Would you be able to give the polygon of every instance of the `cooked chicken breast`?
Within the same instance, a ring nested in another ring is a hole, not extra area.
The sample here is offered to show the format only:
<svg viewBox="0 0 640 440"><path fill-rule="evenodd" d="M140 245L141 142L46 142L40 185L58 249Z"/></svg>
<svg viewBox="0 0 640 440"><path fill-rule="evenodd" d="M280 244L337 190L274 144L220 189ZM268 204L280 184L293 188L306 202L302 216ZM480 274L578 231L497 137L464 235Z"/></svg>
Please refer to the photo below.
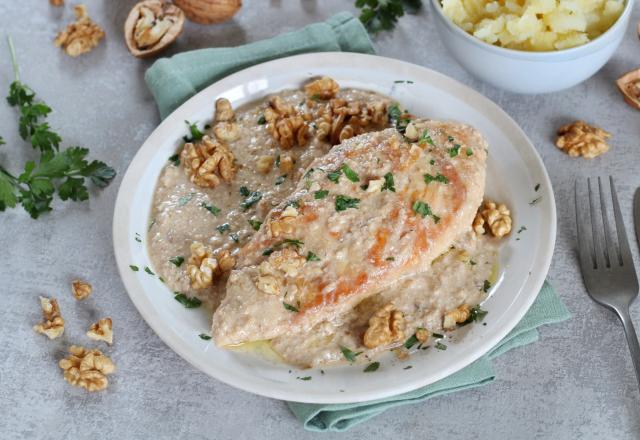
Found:
<svg viewBox="0 0 640 440"><path fill-rule="evenodd" d="M444 252L461 233L469 229L484 192L486 152L487 145L480 133L469 126L452 122L418 121L413 123L419 134L418 141L410 142L394 129L362 135L345 141L312 163L290 197L269 213L260 230L241 250L237 266L228 279L226 297L213 316L212 333L216 344L223 346L273 338L294 331L305 331L322 321L334 319L399 279L425 270L436 257Z"/></svg>

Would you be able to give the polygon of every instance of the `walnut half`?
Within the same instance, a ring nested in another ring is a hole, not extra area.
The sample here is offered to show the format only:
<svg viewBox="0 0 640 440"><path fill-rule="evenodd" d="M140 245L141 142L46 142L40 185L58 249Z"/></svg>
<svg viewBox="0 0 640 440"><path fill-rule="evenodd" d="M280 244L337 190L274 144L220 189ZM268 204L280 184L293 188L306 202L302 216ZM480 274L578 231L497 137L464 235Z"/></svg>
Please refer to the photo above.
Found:
<svg viewBox="0 0 640 440"><path fill-rule="evenodd" d="M182 10L169 2L158 0L145 0L135 5L130 12L124 25L125 41L130 52L136 57L143 58L154 55L167 48L180 34L183 28L185 17Z"/></svg>
<svg viewBox="0 0 640 440"><path fill-rule="evenodd" d="M188 261L187 268L187 273L190 279L192 288L197 289L202 289L212 286L214 278L220 277L224 273L230 271L235 266L236 260L228 251L221 251L217 256L213 256L211 249L199 242L193 242L191 245L191 255Z"/></svg>
<svg viewBox="0 0 640 440"><path fill-rule="evenodd" d="M497 204L490 200L483 201L483 203L477 213L472 225L473 230L479 235L485 234L489 230L494 237L501 238L509 234L512 228L512 220L510 210L503 204Z"/></svg>
<svg viewBox="0 0 640 440"><path fill-rule="evenodd" d="M53 43L58 47L62 47L66 54L74 58L90 51L105 37L105 33L88 15L85 5L75 5L74 10L77 21L68 25L66 29L58 33Z"/></svg>
<svg viewBox="0 0 640 440"><path fill-rule="evenodd" d="M110 317L101 319L90 327L86 334L89 338L94 340L106 342L108 345L112 345L113 341L113 336L112 321Z"/></svg>
<svg viewBox="0 0 640 440"><path fill-rule="evenodd" d="M558 137L555 145L570 156L575 157L581 156L589 159L594 158L608 151L609 147L606 140L611 137L610 133L597 127L588 124L583 121L578 121L563 126L557 130Z"/></svg>
<svg viewBox="0 0 640 440"><path fill-rule="evenodd" d="M91 284L81 280L74 280L72 283L72 292L74 296L77 300L81 300L85 299L90 296L92 292L92 288Z"/></svg>
<svg viewBox="0 0 640 440"><path fill-rule="evenodd" d="M181 155L182 162L184 166L185 172L196 185L207 188L214 188L223 182L230 182L235 175L236 170L235 163L235 157L229 148L224 144L206 135L201 140L195 143L186 143L183 148Z"/></svg>
<svg viewBox="0 0 640 440"><path fill-rule="evenodd" d="M403 340L404 338L404 329L405 325L403 313L395 308L393 304L389 303L373 315L369 320L369 326L364 335L363 341L365 346L369 348L374 348L379 346L386 345Z"/></svg>
<svg viewBox="0 0 640 440"><path fill-rule="evenodd" d="M112 374L115 370L115 366L109 357L105 356L100 350L94 349L90 350L80 346L72 345L69 349L70 356L59 361L59 366L64 372L64 378L72 385L84 388L89 392L105 390L108 383L107 375Z"/></svg>
<svg viewBox="0 0 640 440"><path fill-rule="evenodd" d="M640 110L640 68L639 68L624 75L617 80L616 84L623 95L626 102L635 109ZM640 23L639 25L639 35L640 33Z"/></svg>
<svg viewBox="0 0 640 440"><path fill-rule="evenodd" d="M64 320L61 316L59 307L56 299L52 298L40 297L40 302L44 321L33 326L33 330L39 333L45 334L50 339L54 339L60 336L64 333Z"/></svg>

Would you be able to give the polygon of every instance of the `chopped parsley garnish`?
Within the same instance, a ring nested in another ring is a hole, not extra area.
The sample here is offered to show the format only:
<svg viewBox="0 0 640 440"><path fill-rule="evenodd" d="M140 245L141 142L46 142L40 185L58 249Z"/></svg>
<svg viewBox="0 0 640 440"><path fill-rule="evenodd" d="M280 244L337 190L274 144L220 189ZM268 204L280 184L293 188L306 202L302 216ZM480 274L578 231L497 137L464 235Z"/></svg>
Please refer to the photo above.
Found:
<svg viewBox="0 0 640 440"><path fill-rule="evenodd" d="M211 340L212 338L211 336L203 333L199 334L199 337L203 340Z"/></svg>
<svg viewBox="0 0 640 440"><path fill-rule="evenodd" d="M488 312L484 310L478 305L476 305L470 309L470 314L468 318L464 322L459 325L463 326L466 325L472 322L481 322L485 317L488 313Z"/></svg>
<svg viewBox="0 0 640 440"><path fill-rule="evenodd" d="M397 84L402 83L413 84L414 82L410 80L396 80L393 82Z"/></svg>
<svg viewBox="0 0 640 440"><path fill-rule="evenodd" d="M448 141L450 142L454 142L455 139L452 137L454 136L448 135Z"/></svg>
<svg viewBox="0 0 640 440"><path fill-rule="evenodd" d="M198 123L193 123L193 124L188 121L185 120L185 122L189 128L189 131L191 136L184 136L183 139L186 142L191 142L198 141L202 139L204 135L204 133L198 129L197 124Z"/></svg>
<svg viewBox="0 0 640 440"><path fill-rule="evenodd" d="M320 258L314 253L310 251L309 251L306 257L306 260L309 261L320 261Z"/></svg>
<svg viewBox="0 0 640 440"><path fill-rule="evenodd" d="M429 129L425 129L420 136L418 140L419 144L427 143L433 146L435 144L434 143L430 135L430 133Z"/></svg>
<svg viewBox="0 0 640 440"><path fill-rule="evenodd" d="M432 213L432 212L428 204L418 200L414 202L412 207L413 211L420 215L424 218L431 215L435 223L439 223L440 217Z"/></svg>
<svg viewBox="0 0 640 440"><path fill-rule="evenodd" d="M404 370L408 370L412 368L412 366L410 365L407 366L402 369Z"/></svg>
<svg viewBox="0 0 640 440"><path fill-rule="evenodd" d="M180 165L180 155L178 154L174 154L168 158L168 161L172 163L172 165L177 167L178 166Z"/></svg>
<svg viewBox="0 0 640 440"><path fill-rule="evenodd" d="M429 161L430 165L434 165L435 164L435 160L433 159L432 159Z"/></svg>
<svg viewBox="0 0 640 440"><path fill-rule="evenodd" d="M524 226L521 226L517 232L517 234L519 234L524 231L527 230L526 226L522 225Z"/></svg>
<svg viewBox="0 0 640 440"><path fill-rule="evenodd" d="M297 377L296 379L304 381L308 381L312 379L312 376L305 376L303 377Z"/></svg>
<svg viewBox="0 0 640 440"><path fill-rule="evenodd" d="M350 362L355 362L357 356L361 354L363 352L354 352L348 348L343 346L340 346L341 351L344 357Z"/></svg>
<svg viewBox="0 0 640 440"><path fill-rule="evenodd" d="M300 206L300 204L298 200L297 199L293 199L286 203L284 207L286 208L287 207L291 206L295 208L299 208Z"/></svg>
<svg viewBox="0 0 640 440"><path fill-rule="evenodd" d="M257 123L260 125L264 125L266 123L266 119L264 115L262 115L258 118Z"/></svg>
<svg viewBox="0 0 640 440"><path fill-rule="evenodd" d="M355 183L360 181L358 174L345 163L341 166L341 170L345 173L343 174L351 181Z"/></svg>
<svg viewBox="0 0 640 440"><path fill-rule="evenodd" d="M299 309L296 307L292 305L285 302L283 302L283 305L286 310L293 312L299 312Z"/></svg>
<svg viewBox="0 0 640 440"><path fill-rule="evenodd" d="M234 232L235 233L232 233L228 236L236 243L240 242L239 241L239 237L238 233Z"/></svg>
<svg viewBox="0 0 640 440"><path fill-rule="evenodd" d="M389 261L395 261L395 257L388 257L384 260Z"/></svg>
<svg viewBox="0 0 640 440"><path fill-rule="evenodd" d="M444 344L438 341L435 345L435 348L443 351L447 349L447 345Z"/></svg>
<svg viewBox="0 0 640 440"><path fill-rule="evenodd" d="M335 202L335 207L336 211L343 211L347 209L352 208L357 209L360 199L355 198L351 198L347 196L341 195L337 195Z"/></svg>
<svg viewBox="0 0 640 440"><path fill-rule="evenodd" d="M222 234L230 229L230 224L228 223L224 223L216 227L217 231L221 234Z"/></svg>
<svg viewBox="0 0 640 440"><path fill-rule="evenodd" d="M389 106L387 111L389 122L395 125L395 127L401 134L405 133L407 125L411 121L411 117L406 111L402 111L397 103L392 104L394 105Z"/></svg>
<svg viewBox="0 0 640 440"><path fill-rule="evenodd" d="M248 197L250 194L250 193L249 189L245 186L241 186L239 190L240 194L244 197Z"/></svg>
<svg viewBox="0 0 640 440"><path fill-rule="evenodd" d="M432 336L437 339L441 339L444 338L444 335L437 333L432 333Z"/></svg>
<svg viewBox="0 0 640 440"><path fill-rule="evenodd" d="M201 300L195 297L189 297L182 293L176 292L174 299L180 303L186 308L197 308L201 306L202 302Z"/></svg>
<svg viewBox="0 0 640 440"><path fill-rule="evenodd" d="M339 169L328 173L327 174L327 178L331 181L337 184L342 173L341 169Z"/></svg>
<svg viewBox="0 0 640 440"><path fill-rule="evenodd" d="M282 175L276 178L275 183L275 185L281 185L285 180L287 176L286 174L284 175Z"/></svg>
<svg viewBox="0 0 640 440"><path fill-rule="evenodd" d="M254 191L241 203L241 207L245 210L249 210L248 209L259 201L260 201L262 197L262 193L258 191Z"/></svg>
<svg viewBox="0 0 640 440"><path fill-rule="evenodd" d="M177 256L170 259L168 260L177 267L179 267L183 264L185 260L183 256Z"/></svg>
<svg viewBox="0 0 640 440"><path fill-rule="evenodd" d="M459 149L462 147L458 144L454 144L454 146L448 150L449 154L449 155L451 158L456 157L459 153Z"/></svg>
<svg viewBox="0 0 640 440"><path fill-rule="evenodd" d="M413 347L418 341L416 334L415 333L409 337L404 343L403 346L407 349L409 349Z"/></svg>
<svg viewBox="0 0 640 440"><path fill-rule="evenodd" d="M467 148L466 151L466 156L468 157L473 155L473 150L471 148Z"/></svg>
<svg viewBox="0 0 640 440"><path fill-rule="evenodd" d="M139 271L139 267L135 265L129 265L130 269L135 272Z"/></svg>
<svg viewBox="0 0 640 440"><path fill-rule="evenodd" d="M384 175L384 183L381 189L381 191L383 191L387 190L393 192L395 192L394 179L394 175L390 172L389 172Z"/></svg>
<svg viewBox="0 0 640 440"><path fill-rule="evenodd" d="M380 363L376 361L369 364L369 365L362 371L366 373L369 372L374 372L379 369Z"/></svg>
<svg viewBox="0 0 640 440"><path fill-rule="evenodd" d="M542 198L542 196L536 198L530 202L529 201L529 205L533 206L537 204Z"/></svg>
<svg viewBox="0 0 640 440"><path fill-rule="evenodd" d="M144 269L144 271L150 275L155 275L155 273L147 266L145 266Z"/></svg>
<svg viewBox="0 0 640 440"><path fill-rule="evenodd" d="M482 291L486 293L490 290L491 286L491 284L488 280L484 280Z"/></svg>
<svg viewBox="0 0 640 440"><path fill-rule="evenodd" d="M298 248L305 244L304 243L304 242L300 240L294 239L285 239L273 245L273 247L265 249L262 254L262 255L267 256L274 252L276 250L284 246L290 245L296 247L294 248Z"/></svg>
<svg viewBox="0 0 640 440"><path fill-rule="evenodd" d="M281 157L279 153L276 157L275 164L276 167L279 168L281 163Z"/></svg>
<svg viewBox="0 0 640 440"><path fill-rule="evenodd" d="M445 176L439 173L435 174L437 175L435 176L432 175L428 173L423 175L426 184L428 184L434 181L439 182L444 184L448 184L449 182L448 178Z"/></svg>
<svg viewBox="0 0 640 440"><path fill-rule="evenodd" d="M199 205L202 207L207 210L214 215L217 216L220 214L221 210L221 209L212 204L208 204L204 202L203 202Z"/></svg>
<svg viewBox="0 0 640 440"><path fill-rule="evenodd" d="M138 234L136 234L136 236L134 238L136 242L141 243L142 241Z"/></svg>
<svg viewBox="0 0 640 440"><path fill-rule="evenodd" d="M314 192L314 198L318 200L321 199L325 198L329 193L329 191L327 190L319 190Z"/></svg>
<svg viewBox="0 0 640 440"><path fill-rule="evenodd" d="M472 265L472 266L478 264L473 260L469 260L469 264Z"/></svg>
<svg viewBox="0 0 640 440"><path fill-rule="evenodd" d="M179 198L178 202L178 206L183 206L185 205L193 198L194 194L195 193L190 193L187 195L183 196Z"/></svg>
<svg viewBox="0 0 640 440"><path fill-rule="evenodd" d="M310 177L311 175L315 170L314 168L310 168L304 175L303 177L305 178L305 179Z"/></svg>
<svg viewBox="0 0 640 440"><path fill-rule="evenodd" d="M251 226L255 231L259 231L260 228L262 224L262 222L258 220L249 219L248 221Z"/></svg>
<svg viewBox="0 0 640 440"><path fill-rule="evenodd" d="M541 184L540 186L540 183L539 183L535 185L534 190L535 191L537 192L540 188Z"/></svg>

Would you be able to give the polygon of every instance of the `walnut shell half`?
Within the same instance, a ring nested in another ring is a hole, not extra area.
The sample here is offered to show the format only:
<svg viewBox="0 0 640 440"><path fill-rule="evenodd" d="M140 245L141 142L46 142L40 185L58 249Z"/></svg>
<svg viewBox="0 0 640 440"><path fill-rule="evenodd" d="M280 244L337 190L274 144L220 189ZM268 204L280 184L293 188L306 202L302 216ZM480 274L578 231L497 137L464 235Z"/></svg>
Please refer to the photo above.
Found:
<svg viewBox="0 0 640 440"><path fill-rule="evenodd" d="M135 5L130 12L124 25L125 41L130 52L136 57L143 58L152 56L167 48L182 32L185 18L184 12L179 8L171 3L159 0L145 0Z"/></svg>
<svg viewBox="0 0 640 440"><path fill-rule="evenodd" d="M631 106L639 110L640 110L640 68L627 73L618 79L616 83L624 97L625 101ZM639 25L639 35L640 33L640 23Z"/></svg>
<svg viewBox="0 0 640 440"><path fill-rule="evenodd" d="M203 24L210 24L223 22L233 17L242 6L242 0L174 0L174 3L184 11L188 19L196 23Z"/></svg>

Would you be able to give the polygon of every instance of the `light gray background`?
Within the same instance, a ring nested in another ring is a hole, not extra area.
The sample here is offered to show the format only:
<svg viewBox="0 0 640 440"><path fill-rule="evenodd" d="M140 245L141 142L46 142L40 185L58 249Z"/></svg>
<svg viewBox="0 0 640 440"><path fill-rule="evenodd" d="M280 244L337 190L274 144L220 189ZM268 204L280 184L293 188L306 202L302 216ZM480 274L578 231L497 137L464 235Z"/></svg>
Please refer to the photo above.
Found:
<svg viewBox="0 0 640 440"><path fill-rule="evenodd" d="M135 152L159 121L153 101L143 82L143 72L152 62L134 59L125 48L121 28L133 1L87 0L89 12L106 31L107 37L93 53L72 60L51 44L56 32L73 17L71 8L52 8L46 0L0 0L0 34L11 34L16 45L23 78L55 111L49 120L67 144L88 146L93 156L113 165L120 174L110 187L83 204L56 204L54 213L35 221L19 208L0 214L1 286L0 329L0 438L87 438L238 439L259 438L304 439L322 436L304 431L282 402L247 394L212 379L189 366L158 339L133 307L119 278L112 251L111 232L112 213L119 182ZM393 410L344 434L324 434L324 438L505 438L516 439L637 438L640 432L640 396L620 325L610 313L596 306L586 297L574 255L572 192L574 177L609 173L615 176L629 228L632 190L640 184L640 113L624 104L613 82L619 75L640 65L640 42L631 27L620 49L600 73L581 85L564 92L539 96L520 96L498 90L474 80L446 54L426 8L418 16L406 16L395 31L375 40L378 53L432 68L472 86L499 104L523 127L544 159L555 189L559 219L557 244L549 278L574 315L571 321L541 330L541 342L511 352L494 362L499 379L492 385ZM344 0L248 0L235 19L215 27L186 23L184 34L167 54L196 48L230 46L267 38L325 18L353 4ZM88 343L84 333L89 324L104 315L114 318L116 343L110 352L118 367L107 392L90 394L66 384L56 363L70 343ZM572 119L585 119L612 131L611 152L593 161L568 158L553 145L555 127ZM17 135L17 111L0 103L0 133L9 143L0 148L0 161L14 172L34 153ZM37 296L42 294L58 296L67 325L63 339L50 341L30 329L40 318ZM75 276L89 279L95 290L90 300L80 303L71 298L68 285ZM0 93L4 96L13 76L4 37L0 44ZM633 28L640 18L638 6L632 19ZM640 325L640 308L631 311Z"/></svg>

